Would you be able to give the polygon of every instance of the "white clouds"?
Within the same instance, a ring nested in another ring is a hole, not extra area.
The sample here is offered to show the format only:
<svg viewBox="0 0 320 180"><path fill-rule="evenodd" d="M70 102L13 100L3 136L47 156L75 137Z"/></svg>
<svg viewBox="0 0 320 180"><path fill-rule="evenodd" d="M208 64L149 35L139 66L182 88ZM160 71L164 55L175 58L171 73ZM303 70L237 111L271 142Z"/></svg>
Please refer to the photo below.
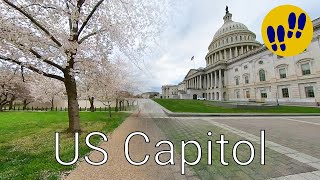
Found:
<svg viewBox="0 0 320 180"><path fill-rule="evenodd" d="M316 0L305 1L303 0L281 0L275 1L265 0L261 1L251 0L233 0L225 1L200 0L196 1L180 1L181 6L177 10L175 16L170 18L172 21L168 29L164 34L159 43L161 47L155 48L153 57L145 63L145 68L149 73L145 73L142 77L145 81L144 90L155 90L160 91L161 85L168 84L175 84L181 82L189 70L194 66L190 59L193 56L195 56L196 68L205 66L205 57L208 51L207 49L216 31L224 24L222 19L225 13L225 9L226 3L229 7L229 11L233 14L233 20L243 23L252 31L257 34L257 40L261 42L261 38L260 27L265 16L271 9L283 4L291 4L299 6L308 12L312 19L314 19L320 16L318 9L320 6L320 1Z"/></svg>

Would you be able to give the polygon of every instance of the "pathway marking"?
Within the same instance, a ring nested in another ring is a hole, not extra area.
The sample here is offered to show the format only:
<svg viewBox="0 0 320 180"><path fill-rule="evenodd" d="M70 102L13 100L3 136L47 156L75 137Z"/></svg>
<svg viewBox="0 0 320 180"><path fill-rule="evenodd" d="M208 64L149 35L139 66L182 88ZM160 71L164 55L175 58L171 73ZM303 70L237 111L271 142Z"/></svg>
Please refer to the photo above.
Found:
<svg viewBox="0 0 320 180"><path fill-rule="evenodd" d="M268 179L271 180L320 180L320 171L313 171L315 172L310 172L297 174L285 176L274 178Z"/></svg>
<svg viewBox="0 0 320 180"><path fill-rule="evenodd" d="M320 126L320 123L311 122L307 121L300 120L289 118L282 118L284 117L280 118L288 121L291 121L303 123L314 125L316 125Z"/></svg>
<svg viewBox="0 0 320 180"><path fill-rule="evenodd" d="M314 157L300 152L287 147L281 145L270 141L266 141L265 143L266 147L279 153L296 160L302 163L304 163L310 166L319 170L320 170L320 159ZM232 127L224 124L221 124L212 120L204 120L216 126L226 130L237 135L247 139L258 144L260 144L260 137L248 133Z"/></svg>

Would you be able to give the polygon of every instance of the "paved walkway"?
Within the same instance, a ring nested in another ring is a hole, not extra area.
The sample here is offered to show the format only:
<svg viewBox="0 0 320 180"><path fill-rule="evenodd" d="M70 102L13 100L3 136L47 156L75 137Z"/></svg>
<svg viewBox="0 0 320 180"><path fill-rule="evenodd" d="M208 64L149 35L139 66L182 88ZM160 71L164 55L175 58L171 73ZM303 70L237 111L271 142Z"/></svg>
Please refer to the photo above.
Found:
<svg viewBox="0 0 320 180"><path fill-rule="evenodd" d="M234 142L245 139L249 140L256 144L259 144L259 134L262 129L266 130L266 165L262 167L259 164L259 157L257 157L252 166L245 167L235 166L221 167L221 163L213 166L199 165L192 167L202 179L260 179L287 180L291 179L314 180L320 179L320 145L319 141L320 137L320 119L317 117L213 117L169 117L163 112L162 107L150 100L139 101L140 110L139 114L134 114L125 121L112 135L108 136L109 141L100 146L109 152L109 160L107 164L98 167L89 165L85 162L81 162L77 168L66 179L151 179L166 179L170 180L179 179L197 179L194 172L187 168L187 176L180 176L181 168L180 159L175 157L176 166L166 166L162 167L155 164L153 157L156 152L167 148L158 149L154 148L155 143L161 140L169 139L176 143L182 140L198 140L206 143L208 139L206 133L212 130L215 135L224 134ZM131 142L130 151L132 155L132 159L139 161L143 159L146 153L151 155L149 162L146 165L137 167L129 164L126 160L124 154L124 145L125 139L130 133L136 131L141 131L145 133L150 137L151 143L147 145L142 138L133 138ZM101 160L101 154L97 152L92 152L90 159L97 160ZM243 156L247 156L247 152L242 152ZM169 157L161 157L166 160ZM213 151L217 153L217 148ZM217 160L216 156L213 160Z"/></svg>
<svg viewBox="0 0 320 180"><path fill-rule="evenodd" d="M160 107L148 100L139 101L140 107L140 113L135 113L130 117L117 129L108 137L109 141L101 144L101 147L107 151L109 155L109 159L107 163L101 166L92 166L83 161L78 166L72 173L65 178L71 180L105 179L106 180L156 180L160 179L175 180L173 179L182 180L190 180L197 179L188 168L186 172L187 176L180 175L181 172L179 163L175 166L158 166L154 161L154 156L158 151L167 149L165 148L155 148L156 143L161 140L166 140L164 135L149 117L154 116L165 116L165 115ZM134 166L129 164L125 158L124 151L124 143L126 138L130 133L136 131L140 131L145 133L149 136L151 143L145 143L143 138L133 138L130 142L130 155L133 160L138 161L142 161L146 154L150 154L150 158L147 164L142 166ZM98 152L94 152L89 156L92 161L98 161L102 159L102 155ZM168 159L168 157L162 157L162 159ZM181 162L177 158L175 162Z"/></svg>

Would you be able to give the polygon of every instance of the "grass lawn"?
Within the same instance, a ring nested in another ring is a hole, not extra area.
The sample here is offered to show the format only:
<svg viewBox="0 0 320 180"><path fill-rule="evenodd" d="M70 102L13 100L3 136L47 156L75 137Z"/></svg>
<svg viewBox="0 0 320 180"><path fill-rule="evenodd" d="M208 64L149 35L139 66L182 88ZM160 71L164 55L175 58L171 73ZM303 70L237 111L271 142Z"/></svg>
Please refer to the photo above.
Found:
<svg viewBox="0 0 320 180"><path fill-rule="evenodd" d="M67 112L0 112L0 179L58 179L61 172L74 169L74 166L63 166L56 162L55 157L55 132L64 132L68 126ZM109 118L106 112L97 112L93 113L89 112L80 112L81 121L81 125L83 132L80 136L79 141L79 154L81 158L87 153L91 151L85 144L85 136L89 133L95 131L99 131L106 134L111 132L120 125L129 114L127 113L113 113L113 117ZM74 159L74 136L66 133L60 133L60 156L63 161L68 162ZM93 137L91 143L97 145L101 140L97 137Z"/></svg>
<svg viewBox="0 0 320 180"><path fill-rule="evenodd" d="M253 109L233 108L223 107L216 105L215 106L213 102L204 101L190 100L184 100L164 99L154 99L154 101L158 103L167 109L173 112L181 112L202 113L320 113L320 108L306 107L286 106L272 107L264 109Z"/></svg>

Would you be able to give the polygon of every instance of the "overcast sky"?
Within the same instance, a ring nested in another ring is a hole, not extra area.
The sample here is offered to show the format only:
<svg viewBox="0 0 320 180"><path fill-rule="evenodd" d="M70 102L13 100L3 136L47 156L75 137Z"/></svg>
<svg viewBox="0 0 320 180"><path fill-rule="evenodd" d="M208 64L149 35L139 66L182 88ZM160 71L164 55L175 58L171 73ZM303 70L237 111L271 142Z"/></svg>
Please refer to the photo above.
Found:
<svg viewBox="0 0 320 180"><path fill-rule="evenodd" d="M184 0L171 18L169 26L165 32L159 43L159 47L156 47L155 52L146 62L144 67L145 73L140 73L145 82L143 91L160 91L162 85L171 84L177 84L182 81L190 69L194 67L191 57L195 55L195 68L205 67L205 57L208 52L208 47L215 33L223 24L223 17L225 14L225 6L229 5L229 10L233 15L233 20L244 24L257 35L257 40L262 42L260 30L261 25L264 18L270 10L280 5L287 4L295 5L303 9L314 19L320 17L320 0L272 0L210 0Z"/></svg>

